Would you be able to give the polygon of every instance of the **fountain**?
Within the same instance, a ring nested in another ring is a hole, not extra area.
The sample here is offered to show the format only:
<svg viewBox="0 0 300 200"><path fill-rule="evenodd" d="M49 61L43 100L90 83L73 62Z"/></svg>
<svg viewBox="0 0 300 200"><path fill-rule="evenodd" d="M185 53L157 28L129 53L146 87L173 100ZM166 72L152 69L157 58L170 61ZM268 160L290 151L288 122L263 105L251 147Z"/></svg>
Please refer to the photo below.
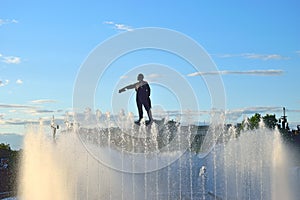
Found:
<svg viewBox="0 0 300 200"><path fill-rule="evenodd" d="M289 170L289 162L285 153L285 148L278 131L267 129L261 124L259 129L242 131L238 137L234 127L226 129L223 123L211 124L199 153L191 148L194 136L197 132L194 125L183 125L167 120L161 122L163 126L155 125L150 129L142 125L138 128L133 126L133 116L130 112L127 117L122 111L116 120L110 113L103 114L98 111L96 115L86 112L79 125L57 133L55 143L41 127L30 127L25 137L19 189L19 196L21 200L44 199L125 199L247 199L296 199L300 191L294 191ZM175 145L170 145L173 141Z"/></svg>

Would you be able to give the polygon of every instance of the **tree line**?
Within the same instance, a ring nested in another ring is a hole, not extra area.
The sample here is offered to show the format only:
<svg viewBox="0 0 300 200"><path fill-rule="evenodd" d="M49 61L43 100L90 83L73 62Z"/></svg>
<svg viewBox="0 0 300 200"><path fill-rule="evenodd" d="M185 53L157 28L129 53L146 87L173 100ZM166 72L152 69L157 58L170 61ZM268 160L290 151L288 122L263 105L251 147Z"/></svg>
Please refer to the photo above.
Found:
<svg viewBox="0 0 300 200"><path fill-rule="evenodd" d="M19 169L20 157L21 151L18 151L12 150L9 144L1 143L0 144L0 195L0 199L10 196L15 194L17 190L17 181Z"/></svg>

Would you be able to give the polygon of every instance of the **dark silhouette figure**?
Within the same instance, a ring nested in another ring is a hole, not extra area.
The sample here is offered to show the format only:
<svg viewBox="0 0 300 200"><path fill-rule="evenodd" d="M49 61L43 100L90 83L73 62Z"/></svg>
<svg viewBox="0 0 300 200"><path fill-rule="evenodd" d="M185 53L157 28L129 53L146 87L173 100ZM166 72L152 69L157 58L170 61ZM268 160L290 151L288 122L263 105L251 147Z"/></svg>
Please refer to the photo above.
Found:
<svg viewBox="0 0 300 200"><path fill-rule="evenodd" d="M119 90L119 93L121 93L127 90L128 89L135 89L136 91L136 101L139 114L139 118L136 122L138 125L143 117L143 111L142 106L144 106L144 107L147 112L149 120L147 123L147 124L151 124L153 121L151 109L150 90L151 92L148 82L144 81L144 75L142 74L138 74L137 78L138 82L127 86Z"/></svg>

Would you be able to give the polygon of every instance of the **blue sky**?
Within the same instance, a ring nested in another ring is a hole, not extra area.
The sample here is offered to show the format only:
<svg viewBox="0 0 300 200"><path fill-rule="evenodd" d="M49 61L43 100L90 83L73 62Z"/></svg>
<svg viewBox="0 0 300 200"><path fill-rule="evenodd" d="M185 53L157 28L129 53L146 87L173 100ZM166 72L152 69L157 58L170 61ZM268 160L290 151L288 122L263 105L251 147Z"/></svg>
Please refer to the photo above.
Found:
<svg viewBox="0 0 300 200"><path fill-rule="evenodd" d="M95 47L104 41L118 34L144 27L160 27L174 30L186 35L200 44L211 57L219 70L224 84L226 96L226 108L229 115L228 122L240 121L245 115L251 115L256 112L281 114L281 107L286 106L291 124L300 124L300 96L299 92L300 32L299 1L253 1L249 2L239 1L116 1L11 1L0 1L0 118L1 134L24 134L24 124L35 122L41 117L47 119L54 115L59 118L72 108L72 98L75 81L81 65ZM117 81L123 78L124 73L146 63L159 63L170 66L176 70L199 92L200 110L205 111L210 109L209 95L201 78L206 75L190 76L193 72L185 61L165 52L150 51L134 52L117 60L100 82L95 98L96 102L96 107L105 112L110 110L109 96L103 99L102 87L117 85ZM153 104L168 110L177 110L178 106L175 99L171 104L165 99L172 99L172 93L163 100L160 95L165 93L164 89L154 84L152 98ZM136 114L134 102L134 93L130 93L132 105L128 105L128 110ZM124 83L134 82L136 77L130 77ZM125 71L119 71L119 66L127 66ZM151 84L151 77L149 73L148 80Z"/></svg>

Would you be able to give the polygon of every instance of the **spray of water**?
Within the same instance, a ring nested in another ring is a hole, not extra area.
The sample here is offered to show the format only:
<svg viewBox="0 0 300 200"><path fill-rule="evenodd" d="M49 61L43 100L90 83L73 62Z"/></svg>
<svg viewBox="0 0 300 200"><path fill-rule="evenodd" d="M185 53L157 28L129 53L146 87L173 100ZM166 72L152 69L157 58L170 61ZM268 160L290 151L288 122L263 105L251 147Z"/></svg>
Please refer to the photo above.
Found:
<svg viewBox="0 0 300 200"><path fill-rule="evenodd" d="M51 136L41 129L34 127L29 129L25 137L19 191L19 196L21 200L60 199L66 200L71 199L218 199L296 199L291 190L289 178L289 162L278 130L270 130L261 125L259 129L242 131L238 137L235 128L226 129L223 124L212 124L209 132L215 134L207 136L216 141L208 141L204 146L209 152L195 153L190 146L182 156L178 157L178 151L173 149L169 146L163 149L158 148L164 143L175 137L180 146L187 142L185 136L174 137L174 132L181 128L187 130L187 136L192 140L190 127L179 127L175 129L167 128L162 132L155 132L147 139L145 138L129 141L127 136L120 130L118 146L123 148L115 148L116 142L113 130L104 132L109 134L104 137L99 128L90 133L91 129L86 129L84 143L75 132L69 131L60 134L56 141L53 141ZM156 168L160 163L171 161L168 166L149 171L152 162ZM132 152L137 151L145 153L140 157L129 158L128 151ZM114 166L120 166L122 170L114 168L100 162L97 157L107 161ZM125 170L129 168L133 170L143 168L146 172L130 173ZM123 116L125 127L129 127L132 122L126 122L127 117ZM108 126L112 123L106 118L102 122ZM212 148L207 144L215 144ZM193 142L188 141L189 147ZM183 143L179 141L185 137ZM153 155L160 153L159 157Z"/></svg>
<svg viewBox="0 0 300 200"><path fill-rule="evenodd" d="M86 150L83 146L77 135L72 132L60 136L55 143L51 137L47 137L47 134L40 128L30 128L29 133L26 134L24 141L24 149L21 168L21 173L19 189L19 195L21 200L28 200L43 199L47 200L90 199L114 199L121 199L120 193L115 193L111 194L110 192L120 187L120 183L115 178L116 173L111 173L110 169L100 165Z"/></svg>
<svg viewBox="0 0 300 200"><path fill-rule="evenodd" d="M26 137L24 144L24 148L22 164L22 177L20 181L20 193L21 199L61 199L61 200L70 198L68 191L69 191L66 184L66 168L61 166L61 162L51 143L46 142L45 137L42 133L38 133L34 134L32 130Z"/></svg>
<svg viewBox="0 0 300 200"><path fill-rule="evenodd" d="M213 176L213 179L208 179L207 187L210 193L223 199L297 199L293 193L290 180L290 162L282 139L278 130L271 130L266 128L263 123L260 123L259 129L241 131L240 136L236 138L236 130L232 127L222 134L212 151L205 159L207 164L208 177Z"/></svg>

